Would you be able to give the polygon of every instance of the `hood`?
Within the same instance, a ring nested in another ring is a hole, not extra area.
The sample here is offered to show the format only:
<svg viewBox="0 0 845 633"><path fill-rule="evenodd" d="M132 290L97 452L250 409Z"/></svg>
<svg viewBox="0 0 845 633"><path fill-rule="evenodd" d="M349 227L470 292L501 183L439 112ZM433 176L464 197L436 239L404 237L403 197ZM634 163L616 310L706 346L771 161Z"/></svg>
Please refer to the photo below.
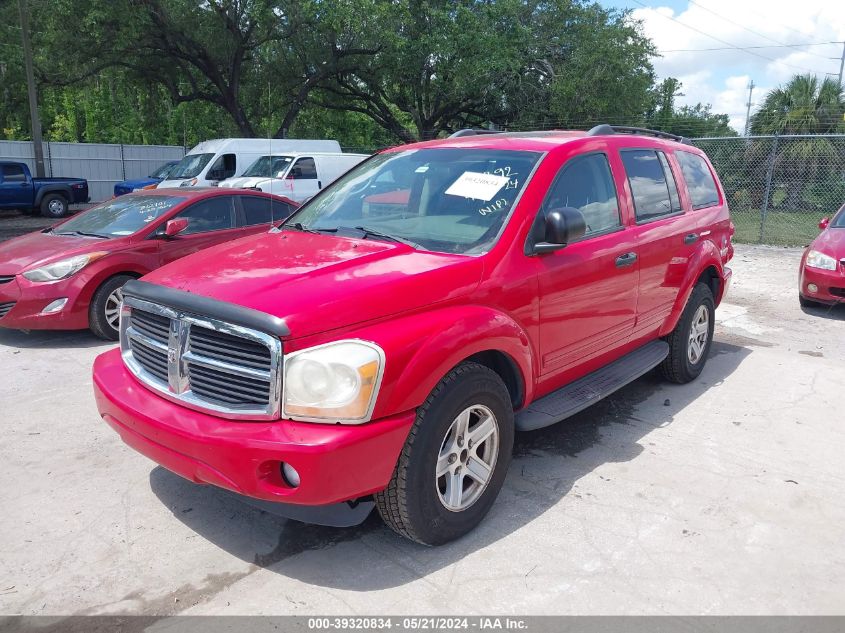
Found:
<svg viewBox="0 0 845 633"><path fill-rule="evenodd" d="M30 267L86 253L97 251L111 250L119 239L102 239L79 236L64 236L47 233L35 232L0 243L0 274L17 274Z"/></svg>
<svg viewBox="0 0 845 633"><path fill-rule="evenodd" d="M814 249L825 253L839 260L845 258L845 227L841 228L829 228L823 231L813 242L811 246Z"/></svg>
<svg viewBox="0 0 845 633"><path fill-rule="evenodd" d="M269 179L265 177L234 177L226 180L220 183L220 186L231 188L255 188L267 183Z"/></svg>
<svg viewBox="0 0 845 633"><path fill-rule="evenodd" d="M179 178L181 179L166 179L160 182L156 187L162 189L169 188L175 188L180 187L182 182L188 181L193 179L185 178L186 179Z"/></svg>
<svg viewBox="0 0 845 633"><path fill-rule="evenodd" d="M132 190L141 188L149 185L158 183L160 179L148 178L140 178L142 179L127 180L117 183L116 187L117 186L123 187Z"/></svg>
<svg viewBox="0 0 845 633"><path fill-rule="evenodd" d="M153 271L144 280L258 310L284 319L293 337L297 338L400 313L456 298L472 291L481 279L483 263L480 258L418 251L406 245L321 234L284 231L258 234L205 250Z"/></svg>

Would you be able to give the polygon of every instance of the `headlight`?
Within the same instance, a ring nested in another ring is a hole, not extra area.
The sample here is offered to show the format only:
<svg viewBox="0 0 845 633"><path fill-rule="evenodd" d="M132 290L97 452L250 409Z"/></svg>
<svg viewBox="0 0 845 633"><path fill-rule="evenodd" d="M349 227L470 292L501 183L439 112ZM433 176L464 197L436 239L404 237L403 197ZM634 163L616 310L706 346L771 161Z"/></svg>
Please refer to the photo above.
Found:
<svg viewBox="0 0 845 633"><path fill-rule="evenodd" d="M346 340L319 346L292 353L284 357L283 417L316 421L362 423L370 419L379 388L384 366L384 354L380 347L372 343L355 340Z"/></svg>
<svg viewBox="0 0 845 633"><path fill-rule="evenodd" d="M179 186L182 187L191 187L196 185L198 181L196 177L191 179L182 181Z"/></svg>
<svg viewBox="0 0 845 633"><path fill-rule="evenodd" d="M806 266L826 270L837 270L837 263L834 258L823 253L813 250L808 253L806 260Z"/></svg>
<svg viewBox="0 0 845 633"><path fill-rule="evenodd" d="M67 278L78 272L90 263L108 254L104 252L94 252L73 257L48 264L22 273L24 277L31 281L40 282L54 281Z"/></svg>

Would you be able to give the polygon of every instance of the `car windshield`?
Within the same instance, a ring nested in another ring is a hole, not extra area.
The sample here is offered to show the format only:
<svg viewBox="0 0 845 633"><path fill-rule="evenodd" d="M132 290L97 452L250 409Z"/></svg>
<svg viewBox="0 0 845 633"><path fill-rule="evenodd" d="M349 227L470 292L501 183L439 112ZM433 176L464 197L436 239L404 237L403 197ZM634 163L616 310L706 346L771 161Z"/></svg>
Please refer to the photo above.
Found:
<svg viewBox="0 0 845 633"><path fill-rule="evenodd" d="M183 179L192 178L198 175L214 156L213 152L206 154L192 154L187 155L173 167L173 169L168 176L169 179Z"/></svg>
<svg viewBox="0 0 845 633"><path fill-rule="evenodd" d="M55 234L75 234L105 237L117 237L130 235L145 227L186 199L180 196L140 195L129 194L108 201L79 214L54 229Z"/></svg>
<svg viewBox="0 0 845 633"><path fill-rule="evenodd" d="M292 161L292 157L288 156L262 156L251 165L243 174L244 177L259 177L280 178Z"/></svg>
<svg viewBox="0 0 845 633"><path fill-rule="evenodd" d="M422 249L446 253L475 254L487 251L496 240L541 155L537 152L487 149L433 148L382 153L362 163L319 194L286 222L285 226L299 230L334 231L367 237L409 242Z"/></svg>
<svg viewBox="0 0 845 633"><path fill-rule="evenodd" d="M175 166L175 164L164 164L152 172L148 177L155 179L166 179L169 173Z"/></svg>
<svg viewBox="0 0 845 633"><path fill-rule="evenodd" d="M830 223L829 226L836 228L845 228L845 204L839 210Z"/></svg>

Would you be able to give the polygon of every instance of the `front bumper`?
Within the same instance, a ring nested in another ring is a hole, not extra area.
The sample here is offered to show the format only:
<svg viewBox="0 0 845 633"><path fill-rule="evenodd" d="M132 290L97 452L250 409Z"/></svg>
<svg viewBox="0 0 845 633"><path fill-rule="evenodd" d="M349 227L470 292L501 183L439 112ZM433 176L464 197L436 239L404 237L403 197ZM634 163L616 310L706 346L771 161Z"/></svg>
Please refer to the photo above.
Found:
<svg viewBox="0 0 845 633"><path fill-rule="evenodd" d="M0 327L4 328L33 330L50 329L84 329L88 327L88 311L89 299L86 287L87 276L79 274L68 279L52 282L38 283L30 282L20 275L16 275L12 281L0 284L0 305L8 306L12 304L4 316L0 318ZM42 314L43 309L55 300L67 297L67 303L60 311L49 314Z"/></svg>
<svg viewBox="0 0 845 633"><path fill-rule="evenodd" d="M125 368L118 349L99 355L94 364L94 391L100 414L128 445L173 472L195 483L213 485L260 500L312 506L334 504L362 497L384 489L388 483L415 416L413 411L361 425L330 425L281 420L269 422L237 422L190 410L163 399L142 386ZM294 489L281 476L281 462L287 462L299 472L301 483Z"/></svg>
<svg viewBox="0 0 845 633"><path fill-rule="evenodd" d="M810 300L831 304L841 302L845 303L845 272L843 272L843 265L840 264L837 270L825 270L809 267L802 263L800 278L800 294ZM807 286L811 284L815 285L817 289L813 291Z"/></svg>

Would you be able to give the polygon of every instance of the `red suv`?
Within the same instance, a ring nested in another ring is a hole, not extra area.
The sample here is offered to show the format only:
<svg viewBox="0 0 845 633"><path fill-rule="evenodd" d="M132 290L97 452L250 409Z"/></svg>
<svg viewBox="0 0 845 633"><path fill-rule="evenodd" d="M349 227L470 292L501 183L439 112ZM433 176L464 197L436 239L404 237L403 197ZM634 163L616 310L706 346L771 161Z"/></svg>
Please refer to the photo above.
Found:
<svg viewBox="0 0 845 633"><path fill-rule="evenodd" d="M191 256L125 286L121 318L121 349L101 354L94 366L96 399L102 416L130 446L189 480L230 489L292 518L337 526L361 522L375 506L392 529L418 542L437 545L458 537L478 524L496 499L510 462L515 430L533 430L563 420L659 365L670 382L695 380L705 364L713 336L714 312L729 285L733 227L721 185L705 155L676 136L604 125L587 132L475 134L388 149L354 168L299 209L278 232L250 237Z"/></svg>
<svg viewBox="0 0 845 633"><path fill-rule="evenodd" d="M107 201L50 228L19 237L0 244L0 328L35 329L91 329L94 334L106 340L117 340L120 303L125 282L139 277L162 265L205 248L259 232L266 232L272 225L286 219L298 205L289 199L257 192L210 188L193 190L172 189L139 191Z"/></svg>

